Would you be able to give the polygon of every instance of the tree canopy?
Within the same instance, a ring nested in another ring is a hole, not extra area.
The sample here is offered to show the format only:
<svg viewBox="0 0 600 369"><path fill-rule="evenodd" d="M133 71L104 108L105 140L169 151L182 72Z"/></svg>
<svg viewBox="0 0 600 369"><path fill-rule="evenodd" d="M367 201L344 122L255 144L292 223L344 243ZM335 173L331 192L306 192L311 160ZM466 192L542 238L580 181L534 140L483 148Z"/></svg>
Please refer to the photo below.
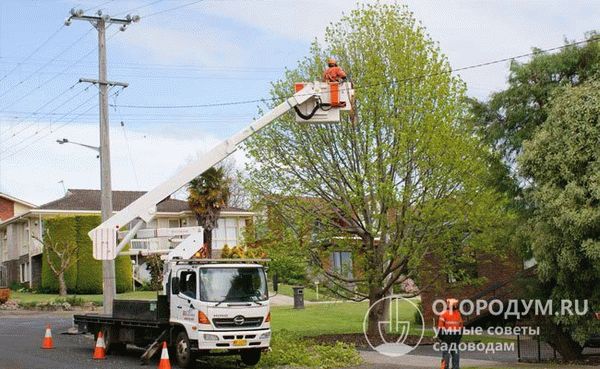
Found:
<svg viewBox="0 0 600 369"><path fill-rule="evenodd" d="M426 259L435 260L442 276L456 258L468 258L476 250L491 249L499 238L490 236L506 218L503 197L485 183L488 176L488 152L467 121L463 82L452 75L446 58L404 5L361 5L326 30L324 47L315 42L306 58L273 85L272 93L275 103L292 94L294 82L320 80L327 56L333 55L348 73L355 87L356 99L352 113L344 116L339 124L297 124L291 114L281 118L247 143L247 152L258 165L249 168L251 188L274 207L286 207L277 214L293 223L300 213L312 223L312 247L317 250L339 248L351 250L357 254L356 273L352 278L334 273L326 273L329 281L339 286L345 283L358 284L358 288L347 289L347 295L367 299L373 303L390 291L393 285L407 278L418 278L419 267Z"/></svg>
<svg viewBox="0 0 600 369"><path fill-rule="evenodd" d="M600 231L600 159L599 155L600 129L600 81L589 81L576 87L566 87L556 92L545 123L537 130L532 139L524 142L523 153L519 159L521 173L532 179L531 186L526 192L533 205L533 215L529 220L530 240L537 265L538 276L549 292L548 297L556 301L565 300L589 300L591 311L600 311ZM589 336L600 329L600 322L592 320L589 316L567 316L554 316L554 322L563 329L568 331L581 346Z"/></svg>

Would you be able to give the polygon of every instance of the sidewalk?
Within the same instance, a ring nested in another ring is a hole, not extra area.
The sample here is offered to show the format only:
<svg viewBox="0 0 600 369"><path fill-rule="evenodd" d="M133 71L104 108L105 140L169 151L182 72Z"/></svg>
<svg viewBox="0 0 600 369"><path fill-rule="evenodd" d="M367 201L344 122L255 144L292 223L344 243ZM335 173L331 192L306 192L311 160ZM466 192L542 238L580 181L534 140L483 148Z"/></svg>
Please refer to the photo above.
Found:
<svg viewBox="0 0 600 369"><path fill-rule="evenodd" d="M440 365L440 358L431 356L415 355L405 355L401 357L395 358L382 355L374 351L360 351L360 355L367 364L372 364L378 368L382 367L391 368L413 369L420 368L438 368ZM508 365L502 362L482 360L466 359L461 359L461 367L502 368L506 368Z"/></svg>

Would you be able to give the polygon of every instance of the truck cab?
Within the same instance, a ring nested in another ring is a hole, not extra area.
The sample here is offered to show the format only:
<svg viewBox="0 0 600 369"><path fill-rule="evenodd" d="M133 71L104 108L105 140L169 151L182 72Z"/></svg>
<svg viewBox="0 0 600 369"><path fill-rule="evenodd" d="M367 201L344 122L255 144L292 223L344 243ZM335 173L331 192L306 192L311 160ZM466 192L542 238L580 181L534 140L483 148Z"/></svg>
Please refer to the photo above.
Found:
<svg viewBox="0 0 600 369"><path fill-rule="evenodd" d="M163 274L163 288L154 301L138 300L114 300L112 315L91 313L74 316L74 322L81 332L93 333L97 338L101 331L108 353L122 351L130 344L147 349L140 359L146 363L158 350L165 341L180 368L190 368L198 358L214 355L239 355L244 364L251 366L259 362L262 352L269 349L271 334L269 300L267 281L264 265L259 264L267 260L231 259L175 259L166 259Z"/></svg>
<svg viewBox="0 0 600 369"><path fill-rule="evenodd" d="M170 324L177 332L174 338L173 347L178 364L183 367L189 366L197 355L209 355L215 350L224 350L232 354L239 354L246 365L255 365L260 360L261 352L269 347L271 335L269 301L267 280L263 266L258 264L213 261L209 260L190 260L182 261L174 260L169 263L169 278L164 283L164 292L169 298Z"/></svg>

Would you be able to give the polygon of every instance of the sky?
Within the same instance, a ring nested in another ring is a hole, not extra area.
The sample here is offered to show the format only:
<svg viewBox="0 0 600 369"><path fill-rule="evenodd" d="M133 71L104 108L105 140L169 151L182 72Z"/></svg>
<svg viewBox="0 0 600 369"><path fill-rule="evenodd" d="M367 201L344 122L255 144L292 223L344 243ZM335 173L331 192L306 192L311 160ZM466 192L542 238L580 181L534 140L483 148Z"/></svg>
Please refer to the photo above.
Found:
<svg viewBox="0 0 600 369"><path fill-rule="evenodd" d="M246 126L257 116L257 104L178 109L133 109L122 105L195 105L259 99L268 96L270 84L307 54L311 40L322 37L325 27L356 6L353 0L205 0L192 4L194 0L1 0L0 5L0 191L39 205L62 196L65 188L99 188L99 162L94 151L74 144L59 145L56 141L62 139L98 146L98 92L96 87L76 82L81 78L97 78L97 32L88 22L75 21L68 27L62 25L71 8L81 8L91 15L98 10L115 17L138 13L142 19L121 32L114 26L107 30L108 80L130 83L126 89L114 88L110 96L110 113L112 176L113 190L148 190L165 180L193 158L199 157L214 145ZM483 0L462 1L444 0L397 1L407 5L447 56L453 69L526 53L533 47L548 48L561 45L566 40L582 40L588 30L599 29L600 2L585 1ZM467 84L469 95L482 99L505 87L509 63L492 65L459 73ZM235 156L238 165L245 160L241 152Z"/></svg>

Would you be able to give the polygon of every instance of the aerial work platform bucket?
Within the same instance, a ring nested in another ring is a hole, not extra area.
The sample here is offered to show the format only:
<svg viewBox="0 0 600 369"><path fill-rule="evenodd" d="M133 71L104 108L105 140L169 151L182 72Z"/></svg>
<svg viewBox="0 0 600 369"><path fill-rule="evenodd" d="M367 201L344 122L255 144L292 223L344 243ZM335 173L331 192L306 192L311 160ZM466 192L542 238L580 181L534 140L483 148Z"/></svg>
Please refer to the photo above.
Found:
<svg viewBox="0 0 600 369"><path fill-rule="evenodd" d="M311 99L302 104L298 105L295 109L297 122L331 123L340 121L340 111L344 110L349 112L352 108L352 100L354 93L351 82L323 82L318 81L312 82L320 95L319 99ZM295 93L301 91L308 82L295 83Z"/></svg>

